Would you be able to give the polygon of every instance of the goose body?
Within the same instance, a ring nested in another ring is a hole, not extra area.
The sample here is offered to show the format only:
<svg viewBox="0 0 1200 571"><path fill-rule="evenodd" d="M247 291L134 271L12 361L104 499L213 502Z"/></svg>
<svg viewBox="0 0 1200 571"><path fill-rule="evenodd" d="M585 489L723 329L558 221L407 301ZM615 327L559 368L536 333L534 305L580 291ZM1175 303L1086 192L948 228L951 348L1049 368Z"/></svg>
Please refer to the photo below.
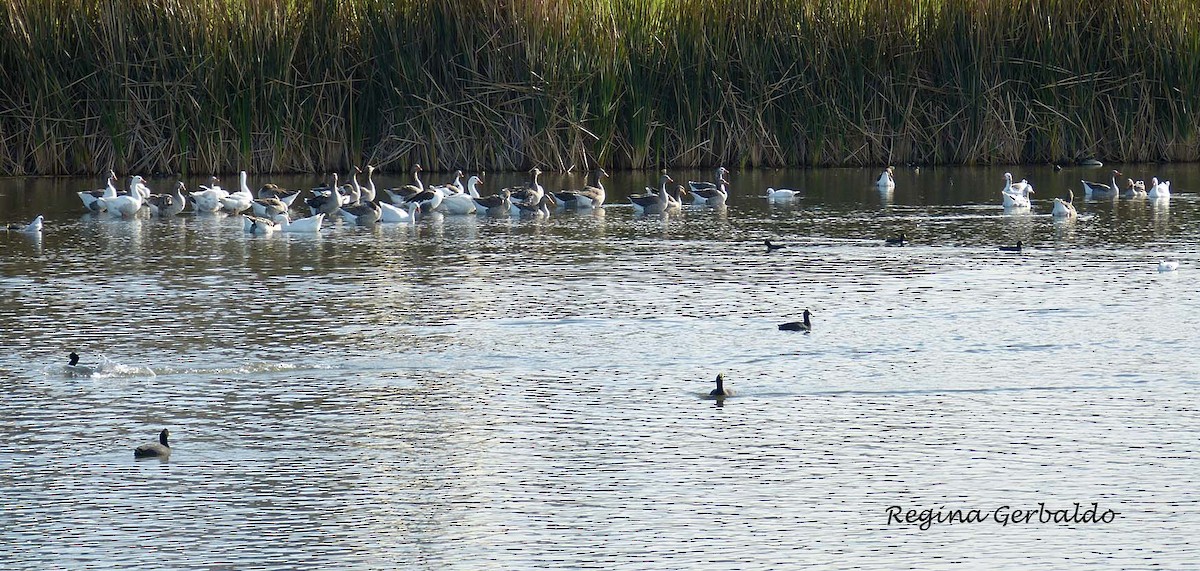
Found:
<svg viewBox="0 0 1200 571"><path fill-rule="evenodd" d="M1051 213L1053 218L1073 218L1077 216L1077 212L1073 202L1073 191L1068 190L1068 197L1066 200L1059 198L1054 198L1054 205Z"/></svg>
<svg viewBox="0 0 1200 571"><path fill-rule="evenodd" d="M106 184L105 188L97 190L81 191L77 193L81 200L86 210L90 212L100 212L103 208L104 202L97 200L101 198L112 199L118 197L118 192L116 188L117 178L114 171L110 170L106 179Z"/></svg>
<svg viewBox="0 0 1200 571"><path fill-rule="evenodd" d="M505 216L510 215L513 207L510 194L505 190L497 194L473 199L477 206L477 213L492 216Z"/></svg>
<svg viewBox="0 0 1200 571"><path fill-rule="evenodd" d="M221 209L221 198L227 197L229 193L217 184L218 178L214 176L211 179L209 186L200 185L202 190L190 193L190 197L193 205L193 210L199 213L210 213L215 212Z"/></svg>
<svg viewBox="0 0 1200 571"><path fill-rule="evenodd" d="M168 442L169 434L169 429L164 429L160 432L158 442L144 444L137 447L134 451L135 458L158 457L166 457L170 455L171 449Z"/></svg>
<svg viewBox="0 0 1200 571"><path fill-rule="evenodd" d="M266 218L246 215L243 215L244 222L243 226L243 230L247 233L255 235L271 235L275 230L279 229L280 223L274 220Z"/></svg>
<svg viewBox="0 0 1200 571"><path fill-rule="evenodd" d="M667 184L674 180L664 171L660 177L660 188L656 190L647 186L647 194L629 196L629 199L634 208L635 213L642 214L660 214L680 206L680 202L672 197L666 188Z"/></svg>
<svg viewBox="0 0 1200 571"><path fill-rule="evenodd" d="M1081 180L1085 194L1085 197L1101 199L1106 198L1113 199L1118 197L1120 191L1115 178L1121 173L1116 170L1111 171L1112 176L1110 184Z"/></svg>
<svg viewBox="0 0 1200 571"><path fill-rule="evenodd" d="M892 189L895 187L894 172L894 166L888 166L880 175L876 181L875 186L881 189Z"/></svg>
<svg viewBox="0 0 1200 571"><path fill-rule="evenodd" d="M325 214L321 213L308 217L292 221L286 213L275 216L274 220L279 224L279 231L293 233L319 233Z"/></svg>
<svg viewBox="0 0 1200 571"><path fill-rule="evenodd" d="M383 202L376 202L380 210L380 222L385 223L408 223L416 221L416 214L419 210L419 205L415 203L409 203L406 209Z"/></svg>
<svg viewBox="0 0 1200 571"><path fill-rule="evenodd" d="M1002 203L1004 208L1009 209L1025 209L1031 207L1031 201L1028 195L1034 192L1032 185L1025 180L1017 182L1013 182L1013 178L1011 173L1007 172L1004 175L1006 182L1005 186L1002 190Z"/></svg>
<svg viewBox="0 0 1200 571"><path fill-rule="evenodd" d="M338 211L347 223L362 226L370 226L380 221L382 214L381 208L377 203L370 202L352 206L344 206Z"/></svg>
<svg viewBox="0 0 1200 571"><path fill-rule="evenodd" d="M445 213L453 215L467 215L477 213L477 206L475 200L479 195L476 187L482 181L479 176L473 175L468 180L467 187L465 191L456 192L450 195L443 197L441 208Z"/></svg>
<svg viewBox="0 0 1200 571"><path fill-rule="evenodd" d="M1134 200L1147 198L1148 193L1146 187L1145 182L1140 180L1138 181L1128 178L1125 186L1121 191L1120 196L1124 199L1132 199Z"/></svg>
<svg viewBox="0 0 1200 571"><path fill-rule="evenodd" d="M152 194L145 200L152 216L171 217L178 215L182 212L186 204L186 198L184 194L186 187L184 181L177 181L173 188L172 194Z"/></svg>
<svg viewBox="0 0 1200 571"><path fill-rule="evenodd" d="M806 332L811 331L811 312L806 308L803 313L803 317L802 321L787 322L779 325L777 329L787 331L801 331Z"/></svg>
<svg viewBox="0 0 1200 571"><path fill-rule="evenodd" d="M250 209L254 216L268 218L272 219L279 214L288 213L289 207L282 199L275 197L268 197L266 198L257 198L252 201Z"/></svg>
<svg viewBox="0 0 1200 571"><path fill-rule="evenodd" d="M1170 197L1170 181L1159 181L1156 177L1152 177L1152 185L1147 194L1148 198L1155 200L1168 200Z"/></svg>
<svg viewBox="0 0 1200 571"><path fill-rule="evenodd" d="M139 175L134 175L129 182L129 194L123 194L111 199L103 198L99 199L103 204L104 210L111 215L126 218L131 218L137 215L143 206L148 189L144 184L144 179Z"/></svg>
<svg viewBox="0 0 1200 571"><path fill-rule="evenodd" d="M609 175L603 168L598 168L591 172L595 184L586 185L582 190L569 190L553 193L557 205L566 209L579 209L598 208L603 205L606 198L606 193L602 183L602 178Z"/></svg>
<svg viewBox="0 0 1200 571"><path fill-rule="evenodd" d="M724 176L730 172L722 166L717 169L715 182L709 182L687 181L689 191L693 204L702 205L720 206L725 204L728 197L727 180Z"/></svg>
<svg viewBox="0 0 1200 571"><path fill-rule="evenodd" d="M273 183L268 183L261 186L257 193L256 198L261 200L276 199L280 201L289 208L300 194L301 190L287 190Z"/></svg>
<svg viewBox="0 0 1200 571"><path fill-rule="evenodd" d="M801 191L790 189L777 189L769 187L767 189L767 200L771 203L785 203L793 201L797 199L802 195Z"/></svg>
<svg viewBox="0 0 1200 571"><path fill-rule="evenodd" d="M338 188L338 176L336 172L331 175L331 184L327 187L322 187L312 190L313 196L305 200L306 205L310 208L310 215L323 214L330 216L334 215L342 205L342 196Z"/></svg>
<svg viewBox="0 0 1200 571"><path fill-rule="evenodd" d="M250 208L254 198L247 184L247 172L243 170L239 176L239 186L238 190L218 199L221 204L222 209L232 214L238 214Z"/></svg>
<svg viewBox="0 0 1200 571"><path fill-rule="evenodd" d="M545 192L538 179L542 172L539 168L535 167L530 171L531 179L528 185L512 187L507 188L510 198L514 204L522 202L532 205L536 205L541 204Z"/></svg>

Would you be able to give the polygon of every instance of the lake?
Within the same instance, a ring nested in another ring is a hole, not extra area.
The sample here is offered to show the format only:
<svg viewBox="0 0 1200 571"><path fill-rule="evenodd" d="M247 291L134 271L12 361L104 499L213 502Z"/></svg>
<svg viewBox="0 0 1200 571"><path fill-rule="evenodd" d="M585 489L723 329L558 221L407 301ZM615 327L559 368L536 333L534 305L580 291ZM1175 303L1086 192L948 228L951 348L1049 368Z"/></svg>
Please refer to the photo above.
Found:
<svg viewBox="0 0 1200 571"><path fill-rule="evenodd" d="M91 179L1 179L0 222L18 224L45 215L41 236L0 231L0 369L5 395L0 401L0 567L139 569L785 569L1115 569L1195 566L1199 522L1200 340L1200 166L1119 165L1132 178L1172 180L1170 203L1084 199L1079 179L1107 180L1108 168L898 168L893 193L877 191L872 168L733 172L727 208L691 207L666 216L638 216L624 197L656 182L656 173L612 173L604 209L534 218L429 215L414 224L355 227L334 220L318 234L247 235L240 218L186 213L171 219L121 219L86 213L75 192L101 186ZM1035 185L1031 213L1006 213L999 204L1005 170ZM170 460L134 459L132 451L164 428L172 432ZM1073 188L1080 217L1068 222L1050 217L1051 200ZM771 206L764 197L767 186L805 191L792 206ZM814 314L811 334L778 330L807 308ZM307 189L320 178L263 176L249 179ZM72 350L101 372L74 376L64 365ZM583 186L577 173L542 176L546 188ZM507 173L487 178L484 195L525 176ZM710 399L719 372L733 395ZM378 176L380 187L408 182L405 174ZM675 178L712 180L711 171L683 171ZM901 231L909 241L901 248L883 244ZM1167 257L1180 261L1178 271L1157 271ZM166 191L171 178L150 178L155 191ZM787 246L767 254L764 238ZM999 252L1021 239L1023 252Z"/></svg>

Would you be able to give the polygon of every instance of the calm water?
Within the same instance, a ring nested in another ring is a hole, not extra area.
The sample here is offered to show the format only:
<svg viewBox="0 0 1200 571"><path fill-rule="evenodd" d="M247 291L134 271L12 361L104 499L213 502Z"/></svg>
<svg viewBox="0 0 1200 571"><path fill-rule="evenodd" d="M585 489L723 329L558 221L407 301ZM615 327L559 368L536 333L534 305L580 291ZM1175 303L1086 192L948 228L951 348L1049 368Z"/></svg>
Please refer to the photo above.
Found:
<svg viewBox="0 0 1200 571"><path fill-rule="evenodd" d="M899 169L895 193L881 196L867 170L734 172L731 205L721 210L689 207L670 217L637 217L622 197L653 181L653 173L619 173L607 182L611 205L600 211L532 219L432 216L412 226L327 227L318 235L246 236L239 219L186 214L170 220L116 220L84 214L74 191L99 186L93 180L0 180L0 222L47 216L42 237L0 232L0 379L0 568L333 569L617 569L946 568L1037 569L1196 568L1200 519L1198 477L1200 334L1200 166L1130 166L1128 175L1172 179L1171 203L1085 202L1077 180L1103 178L1105 169L1013 168L1037 189L1032 215L1005 215L998 202L1004 169ZM1109 523L997 523L1008 509L1037 509L1040 501L1050 509L1098 506L1118 513ZM910 510L975 510L1000 514L985 522L931 525L890 521L888 507ZM174 433L171 459L134 461L131 450L166 426ZM1081 217L1065 224L1049 218L1050 198L1074 187ZM73 349L90 365L110 358L112 372L72 378L62 366ZM801 188L808 194L793 207L769 207L762 195L766 186ZM776 330L807 307L815 314L811 335ZM720 402L706 398L719 371L736 394ZM316 178L251 177L252 188L269 180L311 187ZM581 177L547 176L546 187L578 186ZM1178 272L1158 273L1156 263L1168 255L1181 261ZM881 240L903 230L911 245L885 248ZM765 237L790 246L767 255L760 244ZM1028 247L1021 255L996 250L1019 239ZM488 190L520 179L496 176Z"/></svg>

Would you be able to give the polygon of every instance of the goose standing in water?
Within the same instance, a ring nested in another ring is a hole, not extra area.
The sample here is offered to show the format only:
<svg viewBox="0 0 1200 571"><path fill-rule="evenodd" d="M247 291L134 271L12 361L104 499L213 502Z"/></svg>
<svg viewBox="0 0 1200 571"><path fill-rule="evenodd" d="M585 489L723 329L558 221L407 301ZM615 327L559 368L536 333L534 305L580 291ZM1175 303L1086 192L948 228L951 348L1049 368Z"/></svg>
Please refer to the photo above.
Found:
<svg viewBox="0 0 1200 571"><path fill-rule="evenodd" d="M1111 184L1107 184L1081 180L1085 194L1085 198L1095 198L1100 199L1107 198L1114 199L1118 197L1120 190L1115 178L1121 174L1118 170L1111 170Z"/></svg>
<svg viewBox="0 0 1200 571"><path fill-rule="evenodd" d="M602 168L596 168L591 173L594 184L587 185L581 190L569 190L553 193L554 198L559 206L566 209L577 209L598 208L604 204L606 193L602 183L602 178L610 175Z"/></svg>
<svg viewBox="0 0 1200 571"><path fill-rule="evenodd" d="M778 326L778 330L789 331L800 331L807 332L811 331L811 312L807 309L805 309L802 316L804 320L784 323Z"/></svg>
<svg viewBox="0 0 1200 571"><path fill-rule="evenodd" d="M1067 189L1067 199L1054 198L1054 204L1051 215L1055 218L1074 218L1078 215L1076 209L1073 203L1073 191Z"/></svg>
<svg viewBox="0 0 1200 571"><path fill-rule="evenodd" d="M160 432L158 442L144 444L137 447L134 452L135 458L159 457L166 457L170 455L171 449L168 442L169 434L169 430L165 428Z"/></svg>
<svg viewBox="0 0 1200 571"><path fill-rule="evenodd" d="M888 166L881 174L874 185L882 190L887 189L894 189L895 185L894 174L894 166Z"/></svg>

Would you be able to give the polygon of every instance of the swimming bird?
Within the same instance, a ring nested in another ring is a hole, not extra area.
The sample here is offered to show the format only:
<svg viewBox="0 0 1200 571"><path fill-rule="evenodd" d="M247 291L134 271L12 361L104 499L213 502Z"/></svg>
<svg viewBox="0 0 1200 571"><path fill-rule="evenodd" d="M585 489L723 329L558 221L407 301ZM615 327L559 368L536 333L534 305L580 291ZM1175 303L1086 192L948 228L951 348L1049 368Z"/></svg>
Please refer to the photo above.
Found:
<svg viewBox="0 0 1200 571"><path fill-rule="evenodd" d="M530 169L531 179L528 185L520 185L506 188L513 203L523 202L533 205L541 204L542 198L545 193L544 189L538 180L539 176L543 172L537 167Z"/></svg>
<svg viewBox="0 0 1200 571"><path fill-rule="evenodd" d="M1170 181L1159 181L1156 177L1152 177L1152 185L1147 194L1148 198L1155 200L1169 200L1170 196Z"/></svg>
<svg viewBox="0 0 1200 571"><path fill-rule="evenodd" d="M717 375L716 380L716 388L709 393L709 396L718 397L732 396L733 395L732 391L724 387L724 374L722 373Z"/></svg>
<svg viewBox="0 0 1200 571"><path fill-rule="evenodd" d="M221 204L220 199L229 195L229 193L217 184L219 180L215 175L210 178L210 186L200 185L201 190L189 193L192 203L194 211L200 213L210 213L215 212L221 209Z"/></svg>
<svg viewBox="0 0 1200 571"><path fill-rule="evenodd" d="M1077 216L1077 212L1073 204L1073 191L1069 189L1067 191L1068 195L1066 199L1054 198L1054 204L1051 215L1055 218L1073 218Z"/></svg>
<svg viewBox="0 0 1200 571"><path fill-rule="evenodd" d="M66 368L67 372L72 376L76 376L80 377L91 376L97 372L98 368L83 365L79 365L80 357L78 354L73 351L69 354L69 362Z"/></svg>
<svg viewBox="0 0 1200 571"><path fill-rule="evenodd" d="M1116 181L1116 177L1122 173L1116 170L1111 170L1111 184L1107 184L1096 182L1081 180L1085 193L1085 197L1100 198L1111 198L1115 199L1119 194L1120 190Z"/></svg>
<svg viewBox="0 0 1200 571"><path fill-rule="evenodd" d="M105 188L96 190L80 191L77 193L86 209L91 212L100 212L103 208L103 202L97 202L101 198L115 198L119 195L116 188L117 180L117 176L113 170L109 169Z"/></svg>
<svg viewBox="0 0 1200 571"><path fill-rule="evenodd" d="M338 174L335 172L331 174L331 182L329 186L312 189L313 196L304 200L309 208L311 215L322 214L330 216L336 213L342 205L342 196L338 188Z"/></svg>
<svg viewBox="0 0 1200 571"><path fill-rule="evenodd" d="M1159 262L1158 267L1158 272L1169 272L1176 271L1179 266L1179 261L1171 259L1167 259Z"/></svg>
<svg viewBox="0 0 1200 571"><path fill-rule="evenodd" d="M170 455L171 449L168 443L169 430L164 428L160 433L158 442L144 444L137 447L134 452L135 458L158 457L166 457Z"/></svg>
<svg viewBox="0 0 1200 571"><path fill-rule="evenodd" d="M241 170L239 176L239 186L238 190L218 199L221 204L221 208L231 214L238 214L250 208L253 201L254 197L249 188L247 182L248 176L246 170Z"/></svg>
<svg viewBox="0 0 1200 571"><path fill-rule="evenodd" d="M803 313L803 320L783 323L778 326L778 330L791 331L800 331L807 332L811 331L811 312L806 308Z"/></svg>
<svg viewBox="0 0 1200 571"><path fill-rule="evenodd" d="M272 219L247 215L243 215L244 221L243 230L247 233L255 235L268 235L279 229L280 223Z"/></svg>
<svg viewBox="0 0 1200 571"><path fill-rule="evenodd" d="M503 190L498 194L473 198L479 209L476 213L485 214L491 216L507 216L512 214L512 202L508 191Z"/></svg>
<svg viewBox="0 0 1200 571"><path fill-rule="evenodd" d="M657 190L647 187L647 193L628 197L634 208L635 213L642 214L660 214L667 211L679 208L682 203L677 199L673 198L666 188L667 183L674 181L664 170L660 176L660 184L661 188Z"/></svg>
<svg viewBox="0 0 1200 571"><path fill-rule="evenodd" d="M895 187L894 172L894 166L888 166L881 174L875 183L875 186L881 189L892 189Z"/></svg>
<svg viewBox="0 0 1200 571"><path fill-rule="evenodd" d="M558 205L566 209L576 209L597 208L603 205L606 195L601 179L610 175L602 168L596 168L590 173L595 184L586 184L582 190L568 190L552 193Z"/></svg>
<svg viewBox="0 0 1200 571"><path fill-rule="evenodd" d="M274 219L279 225L279 230L283 232L298 233L319 233L325 214L321 213L308 217L292 221L289 217L287 213L275 215Z"/></svg>
<svg viewBox="0 0 1200 571"><path fill-rule="evenodd" d="M802 191L787 189L777 189L769 187L767 189L767 198L770 203L782 203L792 201L801 197Z"/></svg>
<svg viewBox="0 0 1200 571"><path fill-rule="evenodd" d="M782 244L776 244L772 243L770 239L764 240L764 244L766 248L766 252L769 253L776 250L786 247L786 245Z"/></svg>
<svg viewBox="0 0 1200 571"><path fill-rule="evenodd" d="M425 187L418 174L423 170L419 163L415 163L412 168L412 174L413 182L398 188L385 189L385 193L391 198L393 204L400 205L404 204L410 197L425 191Z"/></svg>
<svg viewBox="0 0 1200 571"><path fill-rule="evenodd" d="M1025 180L1017 182L1013 182L1013 178L1011 173L1007 172L1004 175L1006 182L1005 186L1002 190L1002 203L1004 208L1009 209L1017 209L1030 208L1031 206L1029 195L1034 192L1032 185Z"/></svg>
<svg viewBox="0 0 1200 571"><path fill-rule="evenodd" d="M885 245L898 246L903 246L906 241L906 236L904 232L900 232L896 237L890 237L885 240Z"/></svg>
<svg viewBox="0 0 1200 571"><path fill-rule="evenodd" d="M458 191L457 188L454 192L443 197L440 207L445 213L452 215L466 215L473 214L478 210L474 199L479 196L476 186L483 180L478 175L472 175L468 180L465 191Z"/></svg>
<svg viewBox="0 0 1200 571"><path fill-rule="evenodd" d="M349 224L353 224L361 226L370 226L380 221L382 215L381 208L377 203L370 202L360 204L343 206L339 211L345 221Z"/></svg>
<svg viewBox="0 0 1200 571"><path fill-rule="evenodd" d="M1014 246L1000 246L998 250L1005 252L1021 252L1023 247L1022 241L1018 240Z"/></svg>
<svg viewBox="0 0 1200 571"><path fill-rule="evenodd" d="M728 181L724 176L730 172L722 166L717 169L717 178L716 182L704 182L688 181L688 188L693 204L702 205L720 206L726 203L728 196L728 192L727 187Z"/></svg>
<svg viewBox="0 0 1200 571"><path fill-rule="evenodd" d="M293 190L285 189L274 183L265 183L257 192L256 198L265 200L270 199L277 199L290 208L301 192L299 189Z"/></svg>
<svg viewBox="0 0 1200 571"><path fill-rule="evenodd" d="M41 214L27 224L10 224L5 227L6 230L29 234L37 234L41 232L43 228L44 218Z"/></svg>
<svg viewBox="0 0 1200 571"><path fill-rule="evenodd" d="M113 198L98 198L103 204L103 209L111 215L127 218L134 217L144 205L146 197L150 195L149 189L144 183L144 179L139 175L135 175L130 178L128 194L123 194Z"/></svg>
<svg viewBox="0 0 1200 571"><path fill-rule="evenodd" d="M184 194L186 187L184 181L177 181L171 193L167 194L152 194L146 198L146 203L152 216L167 217L172 217L177 215L182 212L186 204L186 198Z"/></svg>
<svg viewBox="0 0 1200 571"><path fill-rule="evenodd" d="M278 197L266 197L264 198L255 198L251 204L251 211L254 216L269 218L273 218L279 214L287 213L289 209L289 205Z"/></svg>
<svg viewBox="0 0 1200 571"><path fill-rule="evenodd" d="M380 217L379 222L384 223L406 223L415 222L420 208L419 204L415 203L407 203L407 210L378 200L376 203L380 209Z"/></svg>
<svg viewBox="0 0 1200 571"><path fill-rule="evenodd" d="M1145 182L1141 180L1135 181L1131 178L1127 178L1126 186L1120 191L1120 197L1124 199L1141 199L1146 198L1148 194L1146 188Z"/></svg>

